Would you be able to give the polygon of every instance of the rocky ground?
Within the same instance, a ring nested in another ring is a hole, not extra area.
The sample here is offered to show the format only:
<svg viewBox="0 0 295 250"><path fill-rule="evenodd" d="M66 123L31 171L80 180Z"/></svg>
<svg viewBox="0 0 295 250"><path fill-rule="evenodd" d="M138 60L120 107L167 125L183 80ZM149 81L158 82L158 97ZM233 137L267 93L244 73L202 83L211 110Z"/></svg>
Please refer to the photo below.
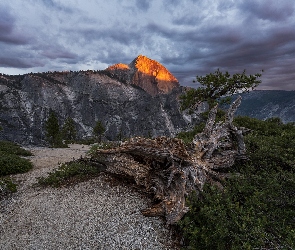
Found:
<svg viewBox="0 0 295 250"><path fill-rule="evenodd" d="M44 176L55 168L61 163L84 156L88 150L88 146L76 145L71 145L70 148L62 149L40 148L29 148L35 156L30 157L34 167L30 172L13 176L18 184L18 192L7 199L0 201L0 249L77 249L176 249L172 232L161 219L144 217L140 212L141 209L148 207L150 201L141 193L124 184L112 185L104 174L94 179L71 186L58 188L47 188L34 186L37 177Z"/></svg>

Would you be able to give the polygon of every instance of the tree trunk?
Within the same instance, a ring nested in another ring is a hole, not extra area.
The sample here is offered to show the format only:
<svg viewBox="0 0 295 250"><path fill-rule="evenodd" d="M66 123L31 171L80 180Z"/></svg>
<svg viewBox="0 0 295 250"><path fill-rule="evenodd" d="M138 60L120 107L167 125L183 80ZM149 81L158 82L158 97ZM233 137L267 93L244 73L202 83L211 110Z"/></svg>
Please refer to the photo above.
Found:
<svg viewBox="0 0 295 250"><path fill-rule="evenodd" d="M191 191L201 192L206 181L211 181L215 182L219 180L220 176L216 169L232 167L236 159L245 158L245 147L242 130L233 125L233 117L235 112L241 101L241 96L228 109L224 122L215 123L215 119L217 110L217 106L211 110L205 127L202 133L196 135L191 145L187 146L183 143L181 139L174 138L160 137L154 139L140 138L133 138L119 146L114 148L103 150L97 150L89 160L95 163L104 165L106 172L111 173L134 180L138 186L142 186L149 192L153 194L156 204L152 207L141 211L146 216L165 216L167 224L173 224L180 220L189 209L185 204L185 199Z"/></svg>

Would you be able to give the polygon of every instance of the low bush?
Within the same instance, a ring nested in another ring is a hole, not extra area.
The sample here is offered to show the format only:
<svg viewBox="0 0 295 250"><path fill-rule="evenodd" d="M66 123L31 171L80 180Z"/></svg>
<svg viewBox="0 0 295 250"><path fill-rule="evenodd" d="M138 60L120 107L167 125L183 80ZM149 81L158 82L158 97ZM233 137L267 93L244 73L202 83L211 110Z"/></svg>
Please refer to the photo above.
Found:
<svg viewBox="0 0 295 250"><path fill-rule="evenodd" d="M223 191L211 185L206 185L200 196L192 195L188 198L188 203L190 210L183 220L180 223L185 239L188 241L189 249L294 249L295 245L295 229L294 225L295 213L295 175L291 173L264 173L260 175L243 175L243 177L236 177L229 180L225 183Z"/></svg>
<svg viewBox="0 0 295 250"><path fill-rule="evenodd" d="M74 141L74 143L86 145L90 145L96 143L97 141L97 139L92 137L91 138L77 139Z"/></svg>
<svg viewBox="0 0 295 250"><path fill-rule="evenodd" d="M109 149L119 146L119 142L111 141L107 141L109 142L103 142L92 145L88 153L87 154L91 156L95 154L95 152L99 149Z"/></svg>
<svg viewBox="0 0 295 250"><path fill-rule="evenodd" d="M23 156L31 156L32 154L31 152L22 148L16 144L12 142L6 141L0 141L0 152L16 155Z"/></svg>
<svg viewBox="0 0 295 250"><path fill-rule="evenodd" d="M200 123L200 124L195 126L193 130L189 131L182 132L178 133L176 137L183 140L184 143L187 144L191 143L195 135L202 132L205 126L205 123Z"/></svg>
<svg viewBox="0 0 295 250"><path fill-rule="evenodd" d="M295 127L293 123L283 124L278 118L274 118L263 121L257 119L246 117L237 117L234 121L236 125L245 127L251 129L251 133L245 136L245 141L247 150L250 160L250 164L255 172L273 170L281 171L279 170L295 171ZM234 169L238 170L241 168L236 165Z"/></svg>
<svg viewBox="0 0 295 250"><path fill-rule="evenodd" d="M24 173L28 171L32 168L32 163L27 159L22 158L16 155L9 154L1 152L0 153L0 176L10 175L11 174Z"/></svg>
<svg viewBox="0 0 295 250"><path fill-rule="evenodd" d="M202 122L201 122L192 129L193 130L178 133L176 137L183 140L184 143L187 144L191 143L195 135L202 132L205 127L205 123L208 118L209 112L210 111L206 111L206 112L201 113ZM218 110L216 114L216 122L224 121L225 113L225 112L219 109Z"/></svg>
<svg viewBox="0 0 295 250"><path fill-rule="evenodd" d="M38 183L43 186L49 186L58 187L64 185L73 184L77 182L87 180L92 178L98 175L101 171L100 167L88 165L86 163L80 162L68 162L70 163L65 163L60 166L54 171L50 173L49 173L47 177L44 177L38 178Z"/></svg>
<svg viewBox="0 0 295 250"><path fill-rule="evenodd" d="M32 154L31 152L26 150L22 148L18 145L14 143L6 141L0 141L0 196L0 200L9 194L17 191L17 185L13 182L11 178L7 177L3 178L3 177L11 174L24 173L28 171L32 168L32 163L27 159L22 158L19 156L31 156Z"/></svg>
<svg viewBox="0 0 295 250"><path fill-rule="evenodd" d="M203 192L199 196L191 195L187 200L190 210L179 223L188 249L295 249L295 127L293 123L283 124L279 119L275 118L263 121L247 117L237 117L234 122L237 126L241 126L251 129L251 133L245 136L245 140L249 161L235 164L230 171L232 177L222 183L224 189L222 190L206 184Z"/></svg>
<svg viewBox="0 0 295 250"><path fill-rule="evenodd" d="M32 154L31 152L26 150L22 148L18 145L12 142L6 141L0 141L0 176L10 175L11 174L24 173L28 171L32 168L32 163L27 159L22 158L19 156L31 156Z"/></svg>
<svg viewBox="0 0 295 250"><path fill-rule="evenodd" d="M0 200L4 198L6 196L17 191L17 186L11 179L11 178L6 177L8 178L0 178Z"/></svg>

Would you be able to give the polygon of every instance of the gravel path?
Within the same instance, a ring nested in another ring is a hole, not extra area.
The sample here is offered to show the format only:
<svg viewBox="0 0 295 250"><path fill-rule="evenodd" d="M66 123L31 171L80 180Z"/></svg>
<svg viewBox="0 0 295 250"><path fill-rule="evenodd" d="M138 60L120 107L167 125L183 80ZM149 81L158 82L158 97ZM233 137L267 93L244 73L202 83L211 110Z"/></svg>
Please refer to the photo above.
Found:
<svg viewBox="0 0 295 250"><path fill-rule="evenodd" d="M0 202L0 249L34 249L38 250L45 249L151 249L176 249L171 244L173 240L171 231L165 227L164 222L157 218L150 218L142 216L140 210L147 207L149 203L148 199L138 192L123 184L115 186L106 181L108 177L103 175L91 180L68 187L56 188L31 187L36 181L36 177L44 176L51 171L60 163L68 161L86 154L88 147L79 145L72 145L67 149L29 148L35 156L30 157L35 167L30 172L14 176L19 184L17 193L8 199Z"/></svg>

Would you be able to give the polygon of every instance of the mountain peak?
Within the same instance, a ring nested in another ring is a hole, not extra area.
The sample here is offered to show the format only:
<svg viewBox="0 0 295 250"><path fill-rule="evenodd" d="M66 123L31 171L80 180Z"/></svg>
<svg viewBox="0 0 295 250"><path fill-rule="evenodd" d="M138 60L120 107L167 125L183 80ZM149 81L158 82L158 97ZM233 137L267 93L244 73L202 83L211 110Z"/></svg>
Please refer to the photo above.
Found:
<svg viewBox="0 0 295 250"><path fill-rule="evenodd" d="M133 64L137 70L145 74L152 76L154 76L156 79L170 82L177 82L178 84L178 81L163 65L158 62L147 57L142 55L138 55L133 61L130 66Z"/></svg>
<svg viewBox="0 0 295 250"><path fill-rule="evenodd" d="M162 94L166 94L172 91L175 87L179 87L179 82L162 64L143 55L139 55L128 65L120 63L111 66L106 69L111 71L121 79L123 78L126 82L139 86L147 92L152 95Z"/></svg>
<svg viewBox="0 0 295 250"><path fill-rule="evenodd" d="M129 65L121 63L117 63L117 64L112 65L107 68L107 70L129 70Z"/></svg>

